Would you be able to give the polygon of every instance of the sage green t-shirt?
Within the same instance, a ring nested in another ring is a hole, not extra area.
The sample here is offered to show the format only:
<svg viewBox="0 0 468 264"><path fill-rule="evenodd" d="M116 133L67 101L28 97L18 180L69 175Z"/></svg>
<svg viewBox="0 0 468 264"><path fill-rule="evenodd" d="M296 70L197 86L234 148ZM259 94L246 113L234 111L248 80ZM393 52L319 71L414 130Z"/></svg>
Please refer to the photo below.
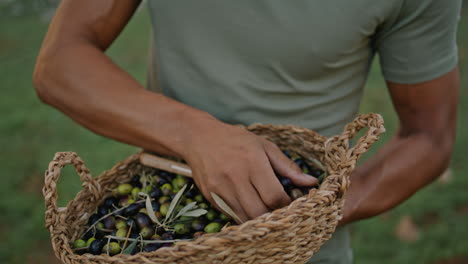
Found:
<svg viewBox="0 0 468 264"><path fill-rule="evenodd" d="M313 129L325 135L339 134L346 123L351 121L357 114L364 86L374 54L379 54L383 76L389 81L409 84L427 81L438 77L452 70L457 62L456 27L460 12L461 0L247 0L224 1L214 0L178 1L148 0L152 19L154 40L151 46L151 57L149 66L148 87L186 104L206 111L226 122L248 124L254 123L293 124ZM335 249L323 254L331 256L350 255L344 251L348 242L332 242L342 235L337 235L325 246L336 244ZM321 263L350 263L338 260ZM349 240L346 236L339 241Z"/></svg>

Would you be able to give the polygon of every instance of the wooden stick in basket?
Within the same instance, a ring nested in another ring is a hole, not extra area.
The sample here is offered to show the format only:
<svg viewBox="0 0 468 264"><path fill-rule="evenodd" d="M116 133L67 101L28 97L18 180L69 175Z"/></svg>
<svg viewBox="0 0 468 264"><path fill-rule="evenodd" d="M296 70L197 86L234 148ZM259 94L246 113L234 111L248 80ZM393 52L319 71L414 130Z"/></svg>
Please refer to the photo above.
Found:
<svg viewBox="0 0 468 264"><path fill-rule="evenodd" d="M178 174L192 178L192 172L190 168L190 167L185 164L171 160L163 158L147 153L142 153L140 156L140 163L146 166L159 169Z"/></svg>

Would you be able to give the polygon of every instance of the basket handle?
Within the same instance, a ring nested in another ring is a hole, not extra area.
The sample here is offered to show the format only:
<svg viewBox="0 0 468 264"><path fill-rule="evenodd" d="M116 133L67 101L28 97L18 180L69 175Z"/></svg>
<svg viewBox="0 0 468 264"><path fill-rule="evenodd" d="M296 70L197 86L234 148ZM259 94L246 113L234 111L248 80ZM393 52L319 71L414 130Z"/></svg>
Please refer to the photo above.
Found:
<svg viewBox="0 0 468 264"><path fill-rule="evenodd" d="M344 148L345 154L348 161L346 165L350 165L354 167L355 164L362 154L366 152L374 142L378 140L379 136L385 131L383 118L380 114L373 113L359 115L350 123L346 125L342 134L331 137L325 142L325 151L326 155L333 155L335 149ZM353 138L360 131L367 127L368 129L364 135L358 139L354 146L350 147L349 144L349 140ZM328 160L331 166L335 159L330 158Z"/></svg>
<svg viewBox="0 0 468 264"><path fill-rule="evenodd" d="M61 174L61 169L71 163L75 168L76 172L78 173L83 184L84 189L89 189L90 194L94 195L100 192L101 188L100 184L92 177L88 169L81 158L74 152L57 152L49 165L45 175L45 184L42 191L44 196L46 209L45 216L45 224L47 229L52 233L54 225L58 223L59 214L67 210L67 208L58 208L57 203L58 198L57 183ZM93 197L95 201L98 197Z"/></svg>

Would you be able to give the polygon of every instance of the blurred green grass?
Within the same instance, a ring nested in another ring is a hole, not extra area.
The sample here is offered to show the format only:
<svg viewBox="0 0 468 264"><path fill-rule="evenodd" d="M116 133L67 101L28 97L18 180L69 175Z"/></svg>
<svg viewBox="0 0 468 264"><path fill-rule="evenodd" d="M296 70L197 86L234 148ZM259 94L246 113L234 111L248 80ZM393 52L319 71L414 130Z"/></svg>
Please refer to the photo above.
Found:
<svg viewBox="0 0 468 264"><path fill-rule="evenodd" d="M16 264L25 263L58 263L52 255L48 233L45 229L43 217L44 206L41 190L43 183L43 172L56 151L74 150L83 158L93 174L97 175L117 162L134 152L136 148L101 137L81 127L59 112L41 103L33 90L31 78L36 57L43 37L47 29L47 23L34 15L15 17L0 17L0 85L2 92L0 99L0 145L2 151L0 155L0 170L3 182L0 186L0 235L3 241L0 250L0 263ZM375 263L431 263L437 260L457 256L468 256L468 185L466 155L468 144L467 122L468 112L468 62L467 58L468 36L468 11L464 10L459 30L460 69L462 78L458 134L457 142L451 166L454 177L447 183L437 182L421 191L399 207L384 215L353 225L353 245L355 252L356 263L370 264ZM143 11L138 13L108 52L115 62L132 74L135 78L144 83L146 71L146 53L149 40L149 23L147 13ZM381 76L377 63L372 69L362 103L362 112L377 112L382 114L386 122L387 132L373 149L370 155L393 134L398 122ZM82 186L71 168L66 168L59 185L61 206L71 199ZM413 242L400 241L395 235L395 229L403 215L411 216L420 232L419 240Z"/></svg>

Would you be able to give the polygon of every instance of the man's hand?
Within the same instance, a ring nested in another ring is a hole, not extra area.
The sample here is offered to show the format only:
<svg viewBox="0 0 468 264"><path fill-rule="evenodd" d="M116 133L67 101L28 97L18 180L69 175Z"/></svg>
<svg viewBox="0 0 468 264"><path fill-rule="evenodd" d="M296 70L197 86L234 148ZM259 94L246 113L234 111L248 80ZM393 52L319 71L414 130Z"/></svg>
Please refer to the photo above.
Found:
<svg viewBox="0 0 468 264"><path fill-rule="evenodd" d="M290 203L290 199L275 176L274 171L283 176L291 179L296 185L305 186L311 186L317 183L315 177L304 175L300 168L291 160L287 158L275 144L241 128L221 123L217 121L208 121L194 129L194 136L188 145L184 158L192 168L194 178L204 195L212 204L216 205L209 194L213 192L219 195L226 201L242 220L254 218L268 211L282 207Z"/></svg>

